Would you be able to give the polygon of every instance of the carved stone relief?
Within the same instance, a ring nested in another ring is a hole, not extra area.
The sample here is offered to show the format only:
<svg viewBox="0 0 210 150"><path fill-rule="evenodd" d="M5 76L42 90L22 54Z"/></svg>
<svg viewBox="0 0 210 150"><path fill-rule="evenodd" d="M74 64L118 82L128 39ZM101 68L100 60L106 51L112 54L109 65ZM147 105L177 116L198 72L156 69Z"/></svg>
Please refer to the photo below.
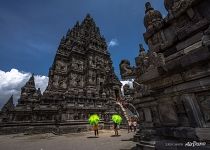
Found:
<svg viewBox="0 0 210 150"><path fill-rule="evenodd" d="M96 82L96 76L95 72L94 72L90 70L88 73L88 83L91 84L95 84Z"/></svg>
<svg viewBox="0 0 210 150"><path fill-rule="evenodd" d="M89 56L89 66L91 67L95 67L96 66L95 63L95 57L91 56Z"/></svg>
<svg viewBox="0 0 210 150"><path fill-rule="evenodd" d="M80 60L78 60L74 58L72 60L72 68L75 70L79 71L83 71L84 66L84 62Z"/></svg>
<svg viewBox="0 0 210 150"><path fill-rule="evenodd" d="M68 71L67 70L67 64L61 61L57 61L56 66L56 70L64 72Z"/></svg>
<svg viewBox="0 0 210 150"><path fill-rule="evenodd" d="M70 76L70 85L74 87L77 85L77 74L73 74L73 72Z"/></svg>
<svg viewBox="0 0 210 150"><path fill-rule="evenodd" d="M169 126L176 126L178 123L178 119L176 111L175 113L174 105L171 103L160 103L158 107L160 116L161 123L164 125Z"/></svg>
<svg viewBox="0 0 210 150"><path fill-rule="evenodd" d="M59 76L55 75L53 79L53 83L54 87L58 87L59 83Z"/></svg>

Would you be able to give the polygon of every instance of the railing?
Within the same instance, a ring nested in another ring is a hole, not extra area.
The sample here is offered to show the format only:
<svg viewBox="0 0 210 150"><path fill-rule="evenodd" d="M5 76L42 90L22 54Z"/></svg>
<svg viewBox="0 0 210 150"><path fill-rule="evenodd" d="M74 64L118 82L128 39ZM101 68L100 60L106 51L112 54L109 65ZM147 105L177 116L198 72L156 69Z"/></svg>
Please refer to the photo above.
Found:
<svg viewBox="0 0 210 150"><path fill-rule="evenodd" d="M131 111L128 107L126 108L124 107L122 102L118 101L115 103L118 104L121 108L123 112L126 119L129 120L129 116L131 116L131 115L128 114L128 110L131 114L132 113L132 117L136 115L139 119L139 114L135 107L134 108L133 104L129 103L126 104L131 107L132 107L132 109L136 112Z"/></svg>
<svg viewBox="0 0 210 150"><path fill-rule="evenodd" d="M135 113L139 119L139 114L137 110L136 109L133 104L129 103L127 104L129 105L134 109Z"/></svg>

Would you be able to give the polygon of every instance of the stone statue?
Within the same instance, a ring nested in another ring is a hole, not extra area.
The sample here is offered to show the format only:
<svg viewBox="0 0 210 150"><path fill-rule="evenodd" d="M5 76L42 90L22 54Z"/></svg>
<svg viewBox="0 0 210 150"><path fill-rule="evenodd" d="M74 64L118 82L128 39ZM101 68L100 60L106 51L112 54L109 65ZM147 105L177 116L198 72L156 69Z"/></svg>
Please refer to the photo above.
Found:
<svg viewBox="0 0 210 150"><path fill-rule="evenodd" d="M139 75L144 74L147 70L147 69L149 66L149 60L148 55L145 51L145 49L144 49L142 44L139 44L139 50L140 48L139 53L139 55L136 59L137 72Z"/></svg>
<svg viewBox="0 0 210 150"><path fill-rule="evenodd" d="M65 90L67 88L66 81L67 80L63 79L59 82L60 87L64 88Z"/></svg>
<svg viewBox="0 0 210 150"><path fill-rule="evenodd" d="M89 84L95 84L96 79L96 75L93 71L89 71L88 76L88 80Z"/></svg>
<svg viewBox="0 0 210 150"><path fill-rule="evenodd" d="M134 76L135 72L134 74L134 67L133 69L130 65L130 62L127 60L122 60L120 64L120 70L122 78L125 78L123 79L128 78Z"/></svg>
<svg viewBox="0 0 210 150"><path fill-rule="evenodd" d="M76 86L77 85L76 78L77 80L77 75L75 74L71 74L71 79L70 83L72 86Z"/></svg>
<svg viewBox="0 0 210 150"><path fill-rule="evenodd" d="M53 83L54 87L58 87L59 76L58 78L58 76L54 76Z"/></svg>
<svg viewBox="0 0 210 150"><path fill-rule="evenodd" d="M159 11L155 10L154 9L151 5L150 2L147 2L145 5L146 10L145 11L144 24L148 32L152 31L156 29L160 29L163 25L163 20L162 15Z"/></svg>
<svg viewBox="0 0 210 150"><path fill-rule="evenodd" d="M150 52L149 53L149 68L147 69L157 68L161 70L162 68L163 71L167 71L166 67L165 66L165 58L163 54L162 53Z"/></svg>
<svg viewBox="0 0 210 150"><path fill-rule="evenodd" d="M56 65L57 70L62 71L66 71L67 68L65 63L64 63L60 61L58 61Z"/></svg>
<svg viewBox="0 0 210 150"><path fill-rule="evenodd" d="M83 70L83 61L78 61L78 64L79 68L77 69L82 70Z"/></svg>
<svg viewBox="0 0 210 150"><path fill-rule="evenodd" d="M144 50L143 44L139 44L139 56L144 56L142 57L146 56L145 48Z"/></svg>
<svg viewBox="0 0 210 150"><path fill-rule="evenodd" d="M93 66L93 57L91 56L89 56L89 65L92 66Z"/></svg>

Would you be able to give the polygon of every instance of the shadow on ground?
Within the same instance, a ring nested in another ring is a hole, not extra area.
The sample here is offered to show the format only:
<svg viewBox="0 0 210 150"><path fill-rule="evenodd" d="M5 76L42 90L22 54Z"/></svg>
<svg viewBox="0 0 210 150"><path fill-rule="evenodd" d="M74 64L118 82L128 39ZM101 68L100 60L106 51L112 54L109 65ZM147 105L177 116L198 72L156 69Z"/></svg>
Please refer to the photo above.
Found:
<svg viewBox="0 0 210 150"><path fill-rule="evenodd" d="M100 138L96 136L88 136L90 137L86 137L89 138Z"/></svg>
<svg viewBox="0 0 210 150"><path fill-rule="evenodd" d="M133 138L129 138L131 139L123 139L120 141L133 141Z"/></svg>
<svg viewBox="0 0 210 150"><path fill-rule="evenodd" d="M112 135L109 137L118 137L122 135L120 135Z"/></svg>

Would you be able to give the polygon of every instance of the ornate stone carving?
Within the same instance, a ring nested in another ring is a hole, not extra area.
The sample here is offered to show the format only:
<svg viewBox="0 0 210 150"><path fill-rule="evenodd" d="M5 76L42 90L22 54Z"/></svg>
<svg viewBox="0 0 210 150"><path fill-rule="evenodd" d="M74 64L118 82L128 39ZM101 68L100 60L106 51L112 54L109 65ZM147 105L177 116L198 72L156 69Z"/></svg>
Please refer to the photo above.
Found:
<svg viewBox="0 0 210 150"><path fill-rule="evenodd" d="M84 65L83 61L75 59L74 57L72 60L72 68L75 70L79 71L83 71L83 65Z"/></svg>
<svg viewBox="0 0 210 150"><path fill-rule="evenodd" d="M142 45L140 43L140 53L138 57L136 59L136 67L137 65L136 73L139 75L141 75L147 72L152 69L157 68L158 68L161 73L164 71L164 72L168 70L166 69L165 64L165 58L163 54L162 53L158 53L151 51L147 53L145 51Z"/></svg>
<svg viewBox="0 0 210 150"><path fill-rule="evenodd" d="M154 9L151 5L150 2L148 2L145 4L146 12L145 10L144 24L147 30L147 32L152 32L152 31L160 29L163 25L163 20L162 15L159 11L155 10Z"/></svg>
<svg viewBox="0 0 210 150"><path fill-rule="evenodd" d="M130 62L127 60L122 60L120 64L120 69L121 77L124 79L131 77L135 75L135 71L133 66L132 68L130 65Z"/></svg>
<svg viewBox="0 0 210 150"><path fill-rule="evenodd" d="M72 73L71 76L70 81L70 85L74 87L77 85L77 75Z"/></svg>
<svg viewBox="0 0 210 150"><path fill-rule="evenodd" d="M163 71L167 71L166 67L165 66L165 59L163 54L162 53L150 52L149 53L149 66L148 70L153 68L157 68L161 71L159 72Z"/></svg>
<svg viewBox="0 0 210 150"><path fill-rule="evenodd" d="M94 85L96 82L96 75L94 71L93 73L92 69L90 72L89 70L88 77L88 82L89 84Z"/></svg>
<svg viewBox="0 0 210 150"><path fill-rule="evenodd" d="M138 57L136 59L137 73L139 75L144 74L147 70L147 69L149 66L149 59L148 55L145 51L145 49L144 49L142 44L140 44L139 47L140 48L139 52L140 52Z"/></svg>
<svg viewBox="0 0 210 150"><path fill-rule="evenodd" d="M135 91L139 98L140 97L148 95L154 91L151 90L150 89L147 85L143 84L140 84L135 81L134 80L133 84Z"/></svg>
<svg viewBox="0 0 210 150"><path fill-rule="evenodd" d="M95 58L92 57L94 56L89 56L89 63L90 67L95 67Z"/></svg>
<svg viewBox="0 0 210 150"><path fill-rule="evenodd" d="M165 7L166 9L169 13L169 15L176 15L181 13L187 9L195 0L164 0Z"/></svg>
<svg viewBox="0 0 210 150"><path fill-rule="evenodd" d="M64 89L66 89L67 88L66 79L62 78L59 82L59 86Z"/></svg>
<svg viewBox="0 0 210 150"><path fill-rule="evenodd" d="M56 70L61 71L62 71L66 72L67 70L67 66L64 62L60 61L57 61L56 66Z"/></svg>

